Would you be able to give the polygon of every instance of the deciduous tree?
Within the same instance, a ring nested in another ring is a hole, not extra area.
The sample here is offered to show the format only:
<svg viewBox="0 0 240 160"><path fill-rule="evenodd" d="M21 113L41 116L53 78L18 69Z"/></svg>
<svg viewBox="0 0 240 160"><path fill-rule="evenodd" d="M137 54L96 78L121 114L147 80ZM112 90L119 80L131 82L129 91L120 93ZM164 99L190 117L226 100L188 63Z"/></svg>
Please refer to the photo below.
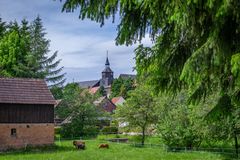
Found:
<svg viewBox="0 0 240 160"><path fill-rule="evenodd" d="M116 115L120 121L124 122L128 122L130 126L140 128L142 133L142 138L141 142L143 146L144 145L145 139L146 130L151 124L155 124L156 123L158 118L158 114L156 111L156 102L150 88L146 86L142 85L139 85L136 89L129 92L129 97L125 103L121 106L118 107L116 111Z"/></svg>
<svg viewBox="0 0 240 160"><path fill-rule="evenodd" d="M97 126L99 118L104 116L104 113L96 106L94 104L95 97L86 90L81 89L76 83L75 83L67 85L67 89L65 86L64 93L64 98L62 104L61 102L62 107L64 107L68 109L68 116L69 123L65 124L63 127L62 132L62 136L69 138L71 136L78 136L96 135L98 131Z"/></svg>
<svg viewBox="0 0 240 160"><path fill-rule="evenodd" d="M128 92L134 89L135 88L134 85L134 80L129 78L128 79L124 79L120 77L120 78L115 79L113 82L111 90L111 97L123 96L121 97L126 98L128 97Z"/></svg>

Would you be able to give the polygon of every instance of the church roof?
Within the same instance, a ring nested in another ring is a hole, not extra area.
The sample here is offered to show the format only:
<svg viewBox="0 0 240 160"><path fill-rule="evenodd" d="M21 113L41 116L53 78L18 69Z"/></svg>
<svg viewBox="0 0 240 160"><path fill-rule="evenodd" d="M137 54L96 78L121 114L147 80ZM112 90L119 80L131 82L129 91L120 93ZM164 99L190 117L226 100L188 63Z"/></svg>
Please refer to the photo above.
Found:
<svg viewBox="0 0 240 160"><path fill-rule="evenodd" d="M89 88L94 87L98 84L97 83L101 82L98 80L92 80L90 81L86 81L78 82L78 85L82 88Z"/></svg>
<svg viewBox="0 0 240 160"><path fill-rule="evenodd" d="M105 65L108 65L109 67L110 64L107 56L106 60Z"/></svg>
<svg viewBox="0 0 240 160"><path fill-rule="evenodd" d="M110 67L105 67L105 69L101 72L113 72Z"/></svg>

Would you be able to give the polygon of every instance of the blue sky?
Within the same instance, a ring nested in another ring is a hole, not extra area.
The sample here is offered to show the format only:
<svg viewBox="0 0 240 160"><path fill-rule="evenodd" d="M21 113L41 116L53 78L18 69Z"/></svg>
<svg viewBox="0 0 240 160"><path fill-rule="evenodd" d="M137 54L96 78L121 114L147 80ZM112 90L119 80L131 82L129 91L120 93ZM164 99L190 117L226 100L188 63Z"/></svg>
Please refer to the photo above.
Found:
<svg viewBox="0 0 240 160"><path fill-rule="evenodd" d="M134 48L138 45L128 46L115 46L115 38L117 34L116 30L117 22L112 24L111 20L107 21L103 27L100 27L100 24L87 20L82 21L78 19L78 13L77 9L74 13L62 13L61 11L63 3L57 0L56 1L50 0L0 0L0 16L3 21L10 21L17 20L18 22L25 18L29 21L35 19L37 15L40 15L47 33L46 37L51 40L50 47L51 53L58 50L58 58L62 60L60 65L64 66L64 72L66 72L67 82L99 79L101 76L101 72L104 68L106 56L106 52L108 49L109 55L110 65L116 77L121 73L126 73L133 74L133 67L135 66L134 57ZM148 46L152 44L148 37L141 42Z"/></svg>

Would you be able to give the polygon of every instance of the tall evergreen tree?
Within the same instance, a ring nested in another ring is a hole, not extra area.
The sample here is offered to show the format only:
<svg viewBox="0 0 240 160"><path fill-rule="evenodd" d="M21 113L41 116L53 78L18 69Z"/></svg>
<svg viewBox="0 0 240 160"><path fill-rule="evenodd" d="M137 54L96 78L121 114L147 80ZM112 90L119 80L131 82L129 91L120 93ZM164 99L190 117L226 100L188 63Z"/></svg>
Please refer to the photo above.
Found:
<svg viewBox="0 0 240 160"><path fill-rule="evenodd" d="M61 60L56 60L57 56L57 52L55 52L49 57L49 50L50 40L46 39L45 36L46 34L41 21L39 15L31 24L25 19L23 19L20 26L16 21L8 23L8 25L0 20L0 75L6 77L14 77L37 78L41 78L46 80L49 84L49 86L60 86L65 82L64 75L66 74L61 74L63 67L57 68Z"/></svg>
<svg viewBox="0 0 240 160"><path fill-rule="evenodd" d="M0 40L2 38L6 30L6 22L3 22L1 16L0 19Z"/></svg>
<svg viewBox="0 0 240 160"><path fill-rule="evenodd" d="M34 68L36 75L36 77L41 78L45 78L47 82L51 85L60 86L65 82L64 74L61 74L63 67L58 68L58 66L61 60L56 60L57 56L57 51L56 51L50 56L49 57L49 52L50 40L46 39L45 37L46 33L44 28L43 27L41 18L39 16L32 22L30 30L31 42L30 47L31 45L31 54L35 57L37 64L36 63L36 68Z"/></svg>

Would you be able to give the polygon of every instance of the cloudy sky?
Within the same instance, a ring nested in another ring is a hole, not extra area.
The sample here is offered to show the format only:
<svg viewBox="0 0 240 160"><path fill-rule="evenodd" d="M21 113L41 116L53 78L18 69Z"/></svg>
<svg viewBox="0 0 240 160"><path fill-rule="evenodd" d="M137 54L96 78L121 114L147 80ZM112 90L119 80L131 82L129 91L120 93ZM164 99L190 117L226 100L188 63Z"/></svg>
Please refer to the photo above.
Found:
<svg viewBox="0 0 240 160"><path fill-rule="evenodd" d="M108 49L110 64L116 78L121 73L126 73L133 74L133 68L135 65L134 58L134 49L138 44L129 47L125 46L115 46L115 42L114 40L117 34L116 29L117 23L112 24L110 19L101 29L100 25L89 20L82 21L78 19L78 12L70 13L62 13L61 8L63 3L57 0L0 0L0 16L3 21L10 21L17 20L19 23L24 17L29 21L34 20L38 14L40 15L47 33L47 38L51 40L50 46L51 52L58 51L58 58L62 59L61 65L65 67L64 72L66 72L67 82L99 79L101 76L101 71L103 70L106 57L106 52ZM151 45L151 41L147 38L141 42L146 45Z"/></svg>

